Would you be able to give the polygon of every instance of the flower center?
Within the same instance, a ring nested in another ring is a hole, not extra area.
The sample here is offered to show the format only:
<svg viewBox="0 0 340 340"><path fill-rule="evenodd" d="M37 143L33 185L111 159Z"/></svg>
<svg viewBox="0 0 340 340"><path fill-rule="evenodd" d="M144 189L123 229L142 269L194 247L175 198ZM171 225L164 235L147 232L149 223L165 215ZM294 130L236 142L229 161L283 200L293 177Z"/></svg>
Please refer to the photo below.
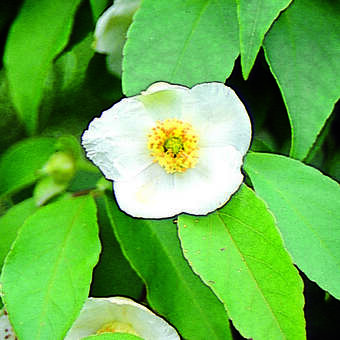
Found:
<svg viewBox="0 0 340 340"><path fill-rule="evenodd" d="M109 332L110 333L116 333L118 332L132 334L138 336L131 324L117 321L114 321L103 325L96 333L96 334L100 334Z"/></svg>
<svg viewBox="0 0 340 340"><path fill-rule="evenodd" d="M169 173L184 172L189 168L194 168L198 160L198 136L190 124L174 118L161 121L157 121L155 126L152 129L148 136L148 148L152 157L153 157L155 162L157 162Z"/></svg>

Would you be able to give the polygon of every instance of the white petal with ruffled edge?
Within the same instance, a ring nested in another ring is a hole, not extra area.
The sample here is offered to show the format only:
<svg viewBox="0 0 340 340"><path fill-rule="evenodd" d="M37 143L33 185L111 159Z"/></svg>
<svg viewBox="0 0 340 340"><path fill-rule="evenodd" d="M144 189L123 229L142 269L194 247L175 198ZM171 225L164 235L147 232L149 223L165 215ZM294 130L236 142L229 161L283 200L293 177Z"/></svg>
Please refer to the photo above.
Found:
<svg viewBox="0 0 340 340"><path fill-rule="evenodd" d="M146 340L178 340L180 339L175 329L162 319L145 307L137 303L130 299L122 297L113 297L111 298L89 298L86 302L77 319L67 334L64 340L78 340L84 337L95 334L104 326L109 323L118 322L130 324L138 336Z"/></svg>
<svg viewBox="0 0 340 340"><path fill-rule="evenodd" d="M104 112L100 118L95 118L89 125L88 130L85 131L82 137L82 143L87 153L87 157L93 161L101 170L106 178L112 180L123 180L134 176L152 163L152 159L147 148L147 135L154 124L154 122L141 103L133 98L128 98L120 101L108 110Z"/></svg>

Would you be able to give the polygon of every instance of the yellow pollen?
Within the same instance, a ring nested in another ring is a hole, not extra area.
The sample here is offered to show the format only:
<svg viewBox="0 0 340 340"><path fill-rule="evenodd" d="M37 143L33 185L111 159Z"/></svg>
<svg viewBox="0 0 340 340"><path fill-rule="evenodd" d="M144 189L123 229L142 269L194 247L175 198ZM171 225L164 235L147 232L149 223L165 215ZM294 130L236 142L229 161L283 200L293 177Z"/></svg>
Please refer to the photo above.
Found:
<svg viewBox="0 0 340 340"><path fill-rule="evenodd" d="M138 336L131 324L117 321L113 321L113 322L103 325L96 333L96 334L109 333L115 333L119 332L132 334Z"/></svg>
<svg viewBox="0 0 340 340"><path fill-rule="evenodd" d="M198 136L191 124L174 118L157 122L148 135L148 148L152 157L154 158L154 162L158 162L168 173L184 172L189 168L194 168L198 160Z"/></svg>

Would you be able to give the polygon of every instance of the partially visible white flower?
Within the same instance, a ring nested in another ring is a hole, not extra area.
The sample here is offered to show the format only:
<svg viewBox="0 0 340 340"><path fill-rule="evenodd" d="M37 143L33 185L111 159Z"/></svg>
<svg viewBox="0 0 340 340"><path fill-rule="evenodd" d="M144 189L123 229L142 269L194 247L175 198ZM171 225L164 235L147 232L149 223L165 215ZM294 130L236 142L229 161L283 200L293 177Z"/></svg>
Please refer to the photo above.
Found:
<svg viewBox="0 0 340 340"><path fill-rule="evenodd" d="M100 17L97 22L95 30L95 38L94 47L97 52L107 54L107 64L109 69L112 73L120 75L121 73L122 55L123 47L125 43L127 30L132 22L132 18L134 14L139 7L141 0L115 0L113 5L104 12Z"/></svg>
<svg viewBox="0 0 340 340"><path fill-rule="evenodd" d="M247 151L251 140L251 125L249 117L242 103L232 89L221 83L214 82L197 85L191 89L181 86L160 82L152 85L140 95L123 99L90 123L89 127L82 136L82 143L86 150L88 156L101 170L107 179L113 180L116 199L122 210L135 217L152 218L162 218L174 216L182 212L198 215L204 215L222 206L239 187L243 180L241 169L244 155Z"/></svg>
<svg viewBox="0 0 340 340"><path fill-rule="evenodd" d="M17 340L17 338L9 321L7 314L3 308L1 311L0 309L0 339L13 340Z"/></svg>
<svg viewBox="0 0 340 340"><path fill-rule="evenodd" d="M67 334L64 340L78 340L90 335L108 332L120 332L134 334L146 340L179 340L180 338L174 328L161 318L156 315L148 309L130 299L122 297L113 297L109 298L89 298L82 309L79 316Z"/></svg>

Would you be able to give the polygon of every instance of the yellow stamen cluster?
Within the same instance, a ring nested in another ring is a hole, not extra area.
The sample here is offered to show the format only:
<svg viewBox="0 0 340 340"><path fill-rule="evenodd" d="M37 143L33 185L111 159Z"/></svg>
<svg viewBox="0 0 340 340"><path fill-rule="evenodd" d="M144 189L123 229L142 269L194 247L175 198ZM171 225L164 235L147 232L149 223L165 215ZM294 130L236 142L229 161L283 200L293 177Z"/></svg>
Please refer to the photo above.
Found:
<svg viewBox="0 0 340 340"><path fill-rule="evenodd" d="M96 333L97 334L108 333L115 333L119 332L132 334L134 335L138 335L135 331L131 324L117 321L113 321L113 322L103 325Z"/></svg>
<svg viewBox="0 0 340 340"><path fill-rule="evenodd" d="M196 164L198 160L198 135L190 124L174 118L161 121L157 121L155 126L152 129L148 136L148 147L155 162L157 162L169 173L184 172L189 168L193 168Z"/></svg>

